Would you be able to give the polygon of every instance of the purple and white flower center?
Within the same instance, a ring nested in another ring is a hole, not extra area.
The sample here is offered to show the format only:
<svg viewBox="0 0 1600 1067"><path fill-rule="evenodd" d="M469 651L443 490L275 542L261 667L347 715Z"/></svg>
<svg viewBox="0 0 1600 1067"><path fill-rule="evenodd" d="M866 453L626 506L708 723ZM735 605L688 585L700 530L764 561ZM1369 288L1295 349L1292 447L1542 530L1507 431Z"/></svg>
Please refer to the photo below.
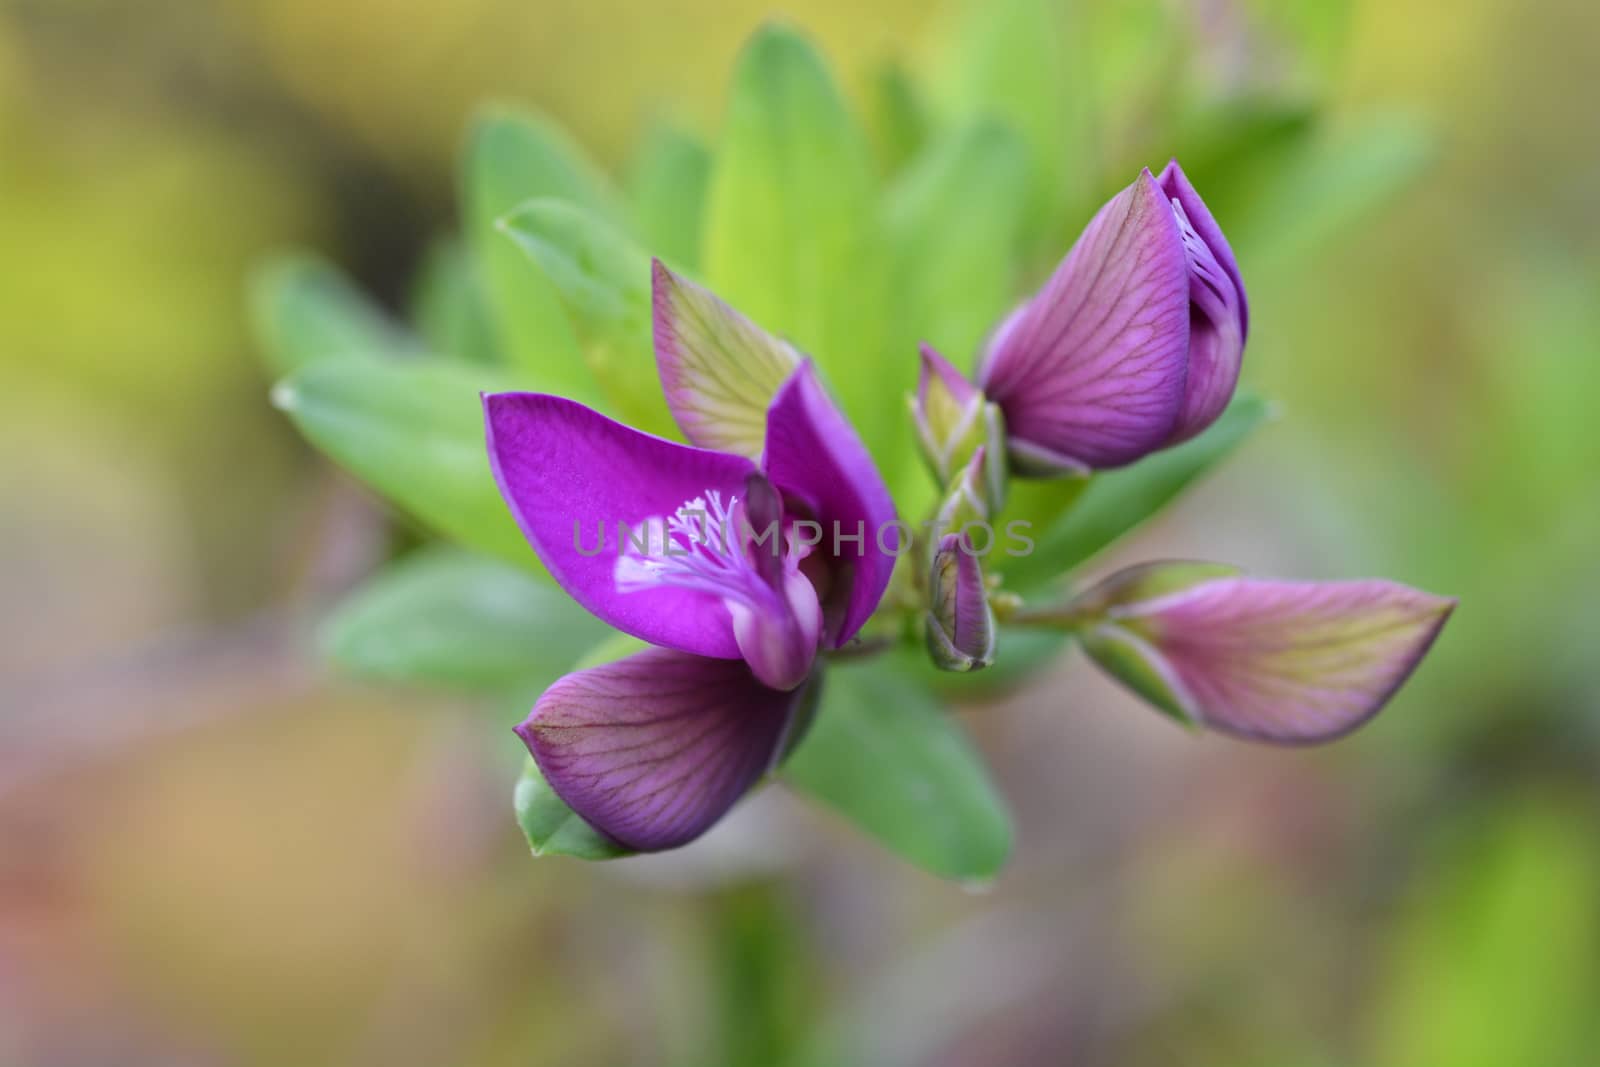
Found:
<svg viewBox="0 0 1600 1067"><path fill-rule="evenodd" d="M623 533L613 576L617 590L624 593L667 587L695 590L719 597L728 611L735 641L758 678L773 688L790 689L804 681L817 652L822 614L815 589L797 566L807 548L777 520L766 530L753 530L739 499L711 490L686 502L665 518L651 518Z"/></svg>
<svg viewBox="0 0 1600 1067"><path fill-rule="evenodd" d="M620 531L620 551L613 575L618 592L635 592L663 586L695 589L726 598L748 600L753 586L764 586L745 549L737 519L740 513L738 497L729 496L725 504L721 493L711 490L684 503L668 516L647 518L638 524Z"/></svg>

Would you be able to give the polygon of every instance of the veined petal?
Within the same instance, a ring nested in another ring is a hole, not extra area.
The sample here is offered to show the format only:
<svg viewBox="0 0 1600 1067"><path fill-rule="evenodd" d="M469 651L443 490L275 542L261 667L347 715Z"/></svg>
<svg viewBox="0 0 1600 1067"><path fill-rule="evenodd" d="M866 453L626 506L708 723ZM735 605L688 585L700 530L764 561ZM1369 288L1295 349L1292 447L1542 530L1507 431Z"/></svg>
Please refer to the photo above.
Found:
<svg viewBox="0 0 1600 1067"><path fill-rule="evenodd" d="M767 333L708 290L672 272L657 259L653 265L653 331L658 370L669 408L688 439L696 445L756 457L763 448L767 410L775 394L801 360L793 347Z"/></svg>
<svg viewBox="0 0 1600 1067"><path fill-rule="evenodd" d="M1105 641L1121 655L1143 660L1153 682L1159 680L1184 715L1213 729L1245 738L1288 743L1309 743L1333 739L1356 728L1377 712L1417 667L1456 603L1387 581L1313 582L1223 577L1202 581L1172 593L1110 607L1086 648ZM1097 655L1104 666L1123 677L1116 664ZM1124 678L1143 691L1139 678Z"/></svg>
<svg viewBox="0 0 1600 1067"><path fill-rule="evenodd" d="M665 585L640 591L619 592L614 573L622 544L618 523L637 528L662 521L686 503L714 492L732 499L740 494L755 465L743 457L681 445L636 431L566 398L531 393L497 393L483 396L490 462L500 491L522 530L556 581L581 605L611 626L652 643L711 657L736 658L740 655L728 610L719 596L700 590Z"/></svg>
<svg viewBox="0 0 1600 1067"><path fill-rule="evenodd" d="M564 677L541 696L527 720L516 728L550 786L571 809L594 828L635 851L655 851L684 845L709 829L771 768L782 748L794 714L806 698L806 688L784 693L760 685L743 662L704 658L664 649L653 649Z"/></svg>
<svg viewBox="0 0 1600 1067"><path fill-rule="evenodd" d="M766 476L781 490L807 505L822 530L817 550L831 560L831 585L823 594L826 639L837 648L854 636L875 610L888 584L900 542L894 503L864 444L824 389L811 362L806 359L781 388L769 411L764 462Z"/></svg>
<svg viewBox="0 0 1600 1067"><path fill-rule="evenodd" d="M1123 466L1160 446L1172 433L1184 401L1190 330L1188 262L1177 217L1148 169L1098 212L1045 287L997 333L983 364L979 385L1004 413L1014 459L1025 468L1077 470Z"/></svg>
<svg viewBox="0 0 1600 1067"><path fill-rule="evenodd" d="M1171 438L1171 444L1191 438L1211 424L1226 407L1237 385L1248 323L1248 310L1244 288L1233 253L1213 217L1175 160L1170 162L1157 181L1177 216L1189 261L1191 313L1189 363L1184 405Z"/></svg>

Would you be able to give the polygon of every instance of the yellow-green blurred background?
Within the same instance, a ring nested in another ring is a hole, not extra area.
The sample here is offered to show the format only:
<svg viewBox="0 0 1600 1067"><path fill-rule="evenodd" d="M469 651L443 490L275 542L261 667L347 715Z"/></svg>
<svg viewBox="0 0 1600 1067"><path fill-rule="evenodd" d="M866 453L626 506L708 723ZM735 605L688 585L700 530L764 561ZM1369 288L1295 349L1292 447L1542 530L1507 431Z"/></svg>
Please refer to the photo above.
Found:
<svg viewBox="0 0 1600 1067"><path fill-rule="evenodd" d="M244 283L259 257L290 244L316 248L398 308L431 237L454 223L453 159L475 104L502 97L541 107L619 168L647 120L664 113L712 136L734 50L772 9L755 0L452 0L0 0L0 1064L1148 1064L1582 1067L1600 1047L1600 552L1600 143L1593 111L1600 60L1600 9L1582 0L1362 0L1340 15L1332 4L1173 0L1123 30L1185 40L1211 79L1285 85L1327 101L1331 125L1380 112L1426 129L1428 163L1417 180L1361 218L1242 263L1254 310L1246 374L1286 415L1124 555L1193 554L1294 576L1387 575L1463 601L1421 674L1371 727L1334 749L1284 752L1186 736L1067 659L1044 685L968 715L1019 822L1016 858L997 884L975 891L934 881L775 790L684 856L601 867L529 858L508 810L516 740L473 706L332 679L306 636L319 608L387 552L383 511L310 451L272 408L249 335ZM855 90L885 55L935 65L943 10L925 3L794 0L780 12L813 33ZM1298 25L1337 20L1322 54L1287 50Z"/></svg>

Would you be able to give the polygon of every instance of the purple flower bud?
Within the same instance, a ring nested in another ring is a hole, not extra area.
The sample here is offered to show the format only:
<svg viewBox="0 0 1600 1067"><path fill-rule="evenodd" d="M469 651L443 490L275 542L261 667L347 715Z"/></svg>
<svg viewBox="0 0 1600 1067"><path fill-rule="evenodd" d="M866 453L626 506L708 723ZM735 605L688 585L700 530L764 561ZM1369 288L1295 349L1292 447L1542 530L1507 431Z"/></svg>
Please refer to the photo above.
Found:
<svg viewBox="0 0 1600 1067"><path fill-rule="evenodd" d="M945 488L966 467L977 449L987 446L998 472L992 490L993 504L997 509L1004 496L1004 427L998 407L987 400L983 393L931 346L925 344L920 347L921 365L917 393L912 399L911 409L922 454L939 485Z"/></svg>
<svg viewBox="0 0 1600 1067"><path fill-rule="evenodd" d="M1156 178L1147 170L1098 212L1046 285L996 329L983 359L978 383L1004 413L1012 464L1023 473L1046 475L1122 466L1204 430L1224 409L1237 383L1247 315L1244 292L1232 253L1208 210L1174 161Z"/></svg>
<svg viewBox="0 0 1600 1067"><path fill-rule="evenodd" d="M1310 582L1246 578L1214 564L1148 564L1121 572L1077 599L1061 616L1074 627L1090 657L1120 681L1175 717L1243 738L1284 743L1310 743L1330 740L1349 732L1376 714L1419 664L1456 603L1387 581Z"/></svg>
<svg viewBox="0 0 1600 1067"><path fill-rule="evenodd" d="M931 658L939 669L960 672L974 671L989 666L994 660L997 638L995 618L989 604L981 563L969 543L956 533L942 537L932 558L928 579L929 609L926 616L926 639Z"/></svg>
<svg viewBox="0 0 1600 1067"><path fill-rule="evenodd" d="M957 472L935 514L936 527L939 533L958 532L969 523L986 523L997 514L1002 505L1006 486L1003 458L984 444L975 451L964 468Z"/></svg>

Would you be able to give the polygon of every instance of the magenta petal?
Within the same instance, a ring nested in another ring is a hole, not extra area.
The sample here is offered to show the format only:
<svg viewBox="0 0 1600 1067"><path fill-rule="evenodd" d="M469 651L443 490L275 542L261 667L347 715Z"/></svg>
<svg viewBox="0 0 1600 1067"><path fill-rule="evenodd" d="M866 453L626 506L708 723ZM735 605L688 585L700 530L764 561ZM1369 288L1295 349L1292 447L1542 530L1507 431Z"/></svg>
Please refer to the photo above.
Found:
<svg viewBox="0 0 1600 1067"><path fill-rule="evenodd" d="M720 597L707 592L670 586L624 593L618 592L614 576L619 551L618 522L637 525L672 513L686 502L714 490L730 498L740 494L755 465L742 457L681 445L630 429L574 401L539 393L498 393L483 397L491 465L500 490L523 532L558 583L586 609L615 628L655 644L712 657L738 658L730 616Z"/></svg>
<svg viewBox="0 0 1600 1067"><path fill-rule="evenodd" d="M1239 377L1248 322L1248 312L1244 289L1233 253L1216 222L1176 162L1171 161L1158 180L1164 194L1174 204L1189 261L1191 285L1191 334L1185 402L1169 443L1175 443L1194 436L1215 421L1230 401Z"/></svg>
<svg viewBox="0 0 1600 1067"><path fill-rule="evenodd" d="M1179 592L1114 608L1108 617L1112 625L1138 635L1185 713L1209 727L1244 738L1293 743L1326 741L1354 729L1377 712L1414 670L1442 627L1456 602L1386 581L1306 582L1229 577L1205 581Z"/></svg>
<svg viewBox="0 0 1600 1067"><path fill-rule="evenodd" d="M766 475L780 489L809 506L822 530L817 550L832 561L831 590L842 596L837 623L827 630L827 639L838 648L855 635L875 610L888 584L900 542L894 503L862 441L826 393L811 362L806 359L781 388L769 412L764 462ZM826 611L834 597L825 597Z"/></svg>
<svg viewBox="0 0 1600 1067"><path fill-rule="evenodd" d="M1115 467L1129 463L1162 445L1172 433L1184 401L1189 346L1190 290L1188 262L1178 221L1166 197L1147 170L1098 212L1045 287L998 334L983 362L980 386L1004 413L1015 457L1026 465L1071 469Z"/></svg>
<svg viewBox="0 0 1600 1067"><path fill-rule="evenodd" d="M703 833L721 818L774 764L804 690L783 694L760 685L742 662L698 657L663 649L651 649L615 662L568 675L544 692L526 721L516 728L552 789L580 818L620 843L639 852L680 847Z"/></svg>

